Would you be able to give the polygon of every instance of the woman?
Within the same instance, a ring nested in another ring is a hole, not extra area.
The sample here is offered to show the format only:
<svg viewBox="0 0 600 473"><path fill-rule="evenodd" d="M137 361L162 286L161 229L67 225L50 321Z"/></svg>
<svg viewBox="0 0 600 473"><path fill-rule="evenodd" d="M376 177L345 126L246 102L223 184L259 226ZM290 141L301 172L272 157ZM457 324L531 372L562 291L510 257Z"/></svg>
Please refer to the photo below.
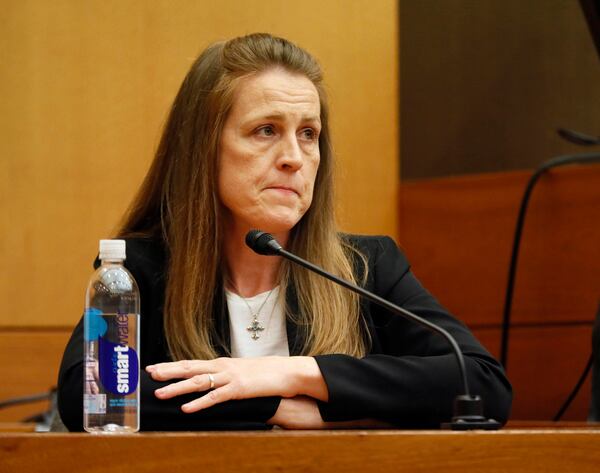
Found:
<svg viewBox="0 0 600 473"><path fill-rule="evenodd" d="M510 386L500 367L462 324L449 315L415 279L404 256L390 238L341 235L335 229L333 210L333 161L328 124L328 110L319 66L309 54L286 40L264 34L255 34L212 45L194 63L175 100L153 164L122 225L119 237L127 239L127 265L140 286L142 331L141 430L184 430L226 428L267 428L271 425L292 428L394 425L408 427L436 427L451 417L453 399L460 389L456 361L444 339L362 300L352 293L277 257L258 256L245 246L244 237L252 227L273 233L283 247L440 325L453 334L465 354L472 390L486 399L486 415L505 422L510 409ZM82 429L82 325L80 321L66 349L59 376L59 410L69 430Z"/></svg>

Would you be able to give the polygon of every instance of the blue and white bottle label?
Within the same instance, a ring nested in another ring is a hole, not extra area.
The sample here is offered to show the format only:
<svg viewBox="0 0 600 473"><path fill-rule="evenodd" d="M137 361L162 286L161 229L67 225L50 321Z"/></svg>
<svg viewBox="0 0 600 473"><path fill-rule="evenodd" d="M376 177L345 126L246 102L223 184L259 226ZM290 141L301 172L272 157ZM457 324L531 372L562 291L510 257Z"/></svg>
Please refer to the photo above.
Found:
<svg viewBox="0 0 600 473"><path fill-rule="evenodd" d="M116 344L99 337L99 370L100 380L105 390L117 395L125 396L135 392L138 384L138 356L135 350L126 345Z"/></svg>
<svg viewBox="0 0 600 473"><path fill-rule="evenodd" d="M130 338L130 317L137 317L137 314L104 314L96 308L88 308L85 313L85 327L84 334L86 342L97 342L98 352L98 370L86 369L86 376L95 373L105 391L120 396L126 396L135 392L137 388L139 379L139 361L138 354L135 349L128 345ZM112 335L107 337L107 332ZM107 329L110 323L111 329Z"/></svg>

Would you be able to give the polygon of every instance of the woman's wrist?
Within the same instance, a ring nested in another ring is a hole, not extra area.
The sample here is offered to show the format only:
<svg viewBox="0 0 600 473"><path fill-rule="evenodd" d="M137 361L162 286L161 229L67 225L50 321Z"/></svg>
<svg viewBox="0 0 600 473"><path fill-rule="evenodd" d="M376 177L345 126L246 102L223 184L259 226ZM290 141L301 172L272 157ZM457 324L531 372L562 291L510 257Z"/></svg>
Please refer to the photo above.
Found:
<svg viewBox="0 0 600 473"><path fill-rule="evenodd" d="M293 363L294 377L296 385L295 392L299 395L304 395L324 402L328 402L328 391L327 386L317 363L313 357L305 356L295 356L290 358Z"/></svg>
<svg viewBox="0 0 600 473"><path fill-rule="evenodd" d="M282 399L274 416L266 422L269 425L276 425L282 428L289 429L320 429L327 428L321 417L315 400L304 396L299 396L287 399Z"/></svg>

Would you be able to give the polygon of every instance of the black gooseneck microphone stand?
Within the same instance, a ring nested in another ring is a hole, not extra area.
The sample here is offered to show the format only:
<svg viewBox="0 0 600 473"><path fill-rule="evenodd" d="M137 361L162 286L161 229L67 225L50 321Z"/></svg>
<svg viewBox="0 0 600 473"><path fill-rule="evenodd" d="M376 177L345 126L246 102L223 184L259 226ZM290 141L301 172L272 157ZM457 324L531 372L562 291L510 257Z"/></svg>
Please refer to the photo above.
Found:
<svg viewBox="0 0 600 473"><path fill-rule="evenodd" d="M251 230L246 236L246 244L255 252L262 255L279 255L312 271L356 293L394 313L417 323L428 329L441 335L449 342L456 357L460 372L463 393L456 397L454 405L454 415L451 422L442 424L442 428L454 430L471 430L476 429L497 430L501 427L500 423L492 419L486 419L483 415L483 404L480 396L470 394L467 378L465 365L463 356L458 345L452 336L444 329L358 286L339 278L317 266L285 250L274 238L271 234L256 230Z"/></svg>

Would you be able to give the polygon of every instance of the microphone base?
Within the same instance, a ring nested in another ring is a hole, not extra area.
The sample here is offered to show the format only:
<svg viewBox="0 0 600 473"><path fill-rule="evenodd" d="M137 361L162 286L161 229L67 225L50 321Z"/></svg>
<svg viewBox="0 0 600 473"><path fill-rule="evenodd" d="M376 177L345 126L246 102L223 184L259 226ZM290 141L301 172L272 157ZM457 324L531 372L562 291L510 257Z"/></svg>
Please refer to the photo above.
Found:
<svg viewBox="0 0 600 473"><path fill-rule="evenodd" d="M441 424L441 428L444 430L465 431L470 430L498 430L501 428L501 424L493 419L486 419L482 417L481 419L465 419L455 418L450 422Z"/></svg>
<svg viewBox="0 0 600 473"><path fill-rule="evenodd" d="M497 430L501 428L501 424L493 419L488 419L483 416L483 402L479 395L460 395L455 399L454 408L455 414L450 423L443 423L441 426L442 429L462 431L471 430Z"/></svg>

